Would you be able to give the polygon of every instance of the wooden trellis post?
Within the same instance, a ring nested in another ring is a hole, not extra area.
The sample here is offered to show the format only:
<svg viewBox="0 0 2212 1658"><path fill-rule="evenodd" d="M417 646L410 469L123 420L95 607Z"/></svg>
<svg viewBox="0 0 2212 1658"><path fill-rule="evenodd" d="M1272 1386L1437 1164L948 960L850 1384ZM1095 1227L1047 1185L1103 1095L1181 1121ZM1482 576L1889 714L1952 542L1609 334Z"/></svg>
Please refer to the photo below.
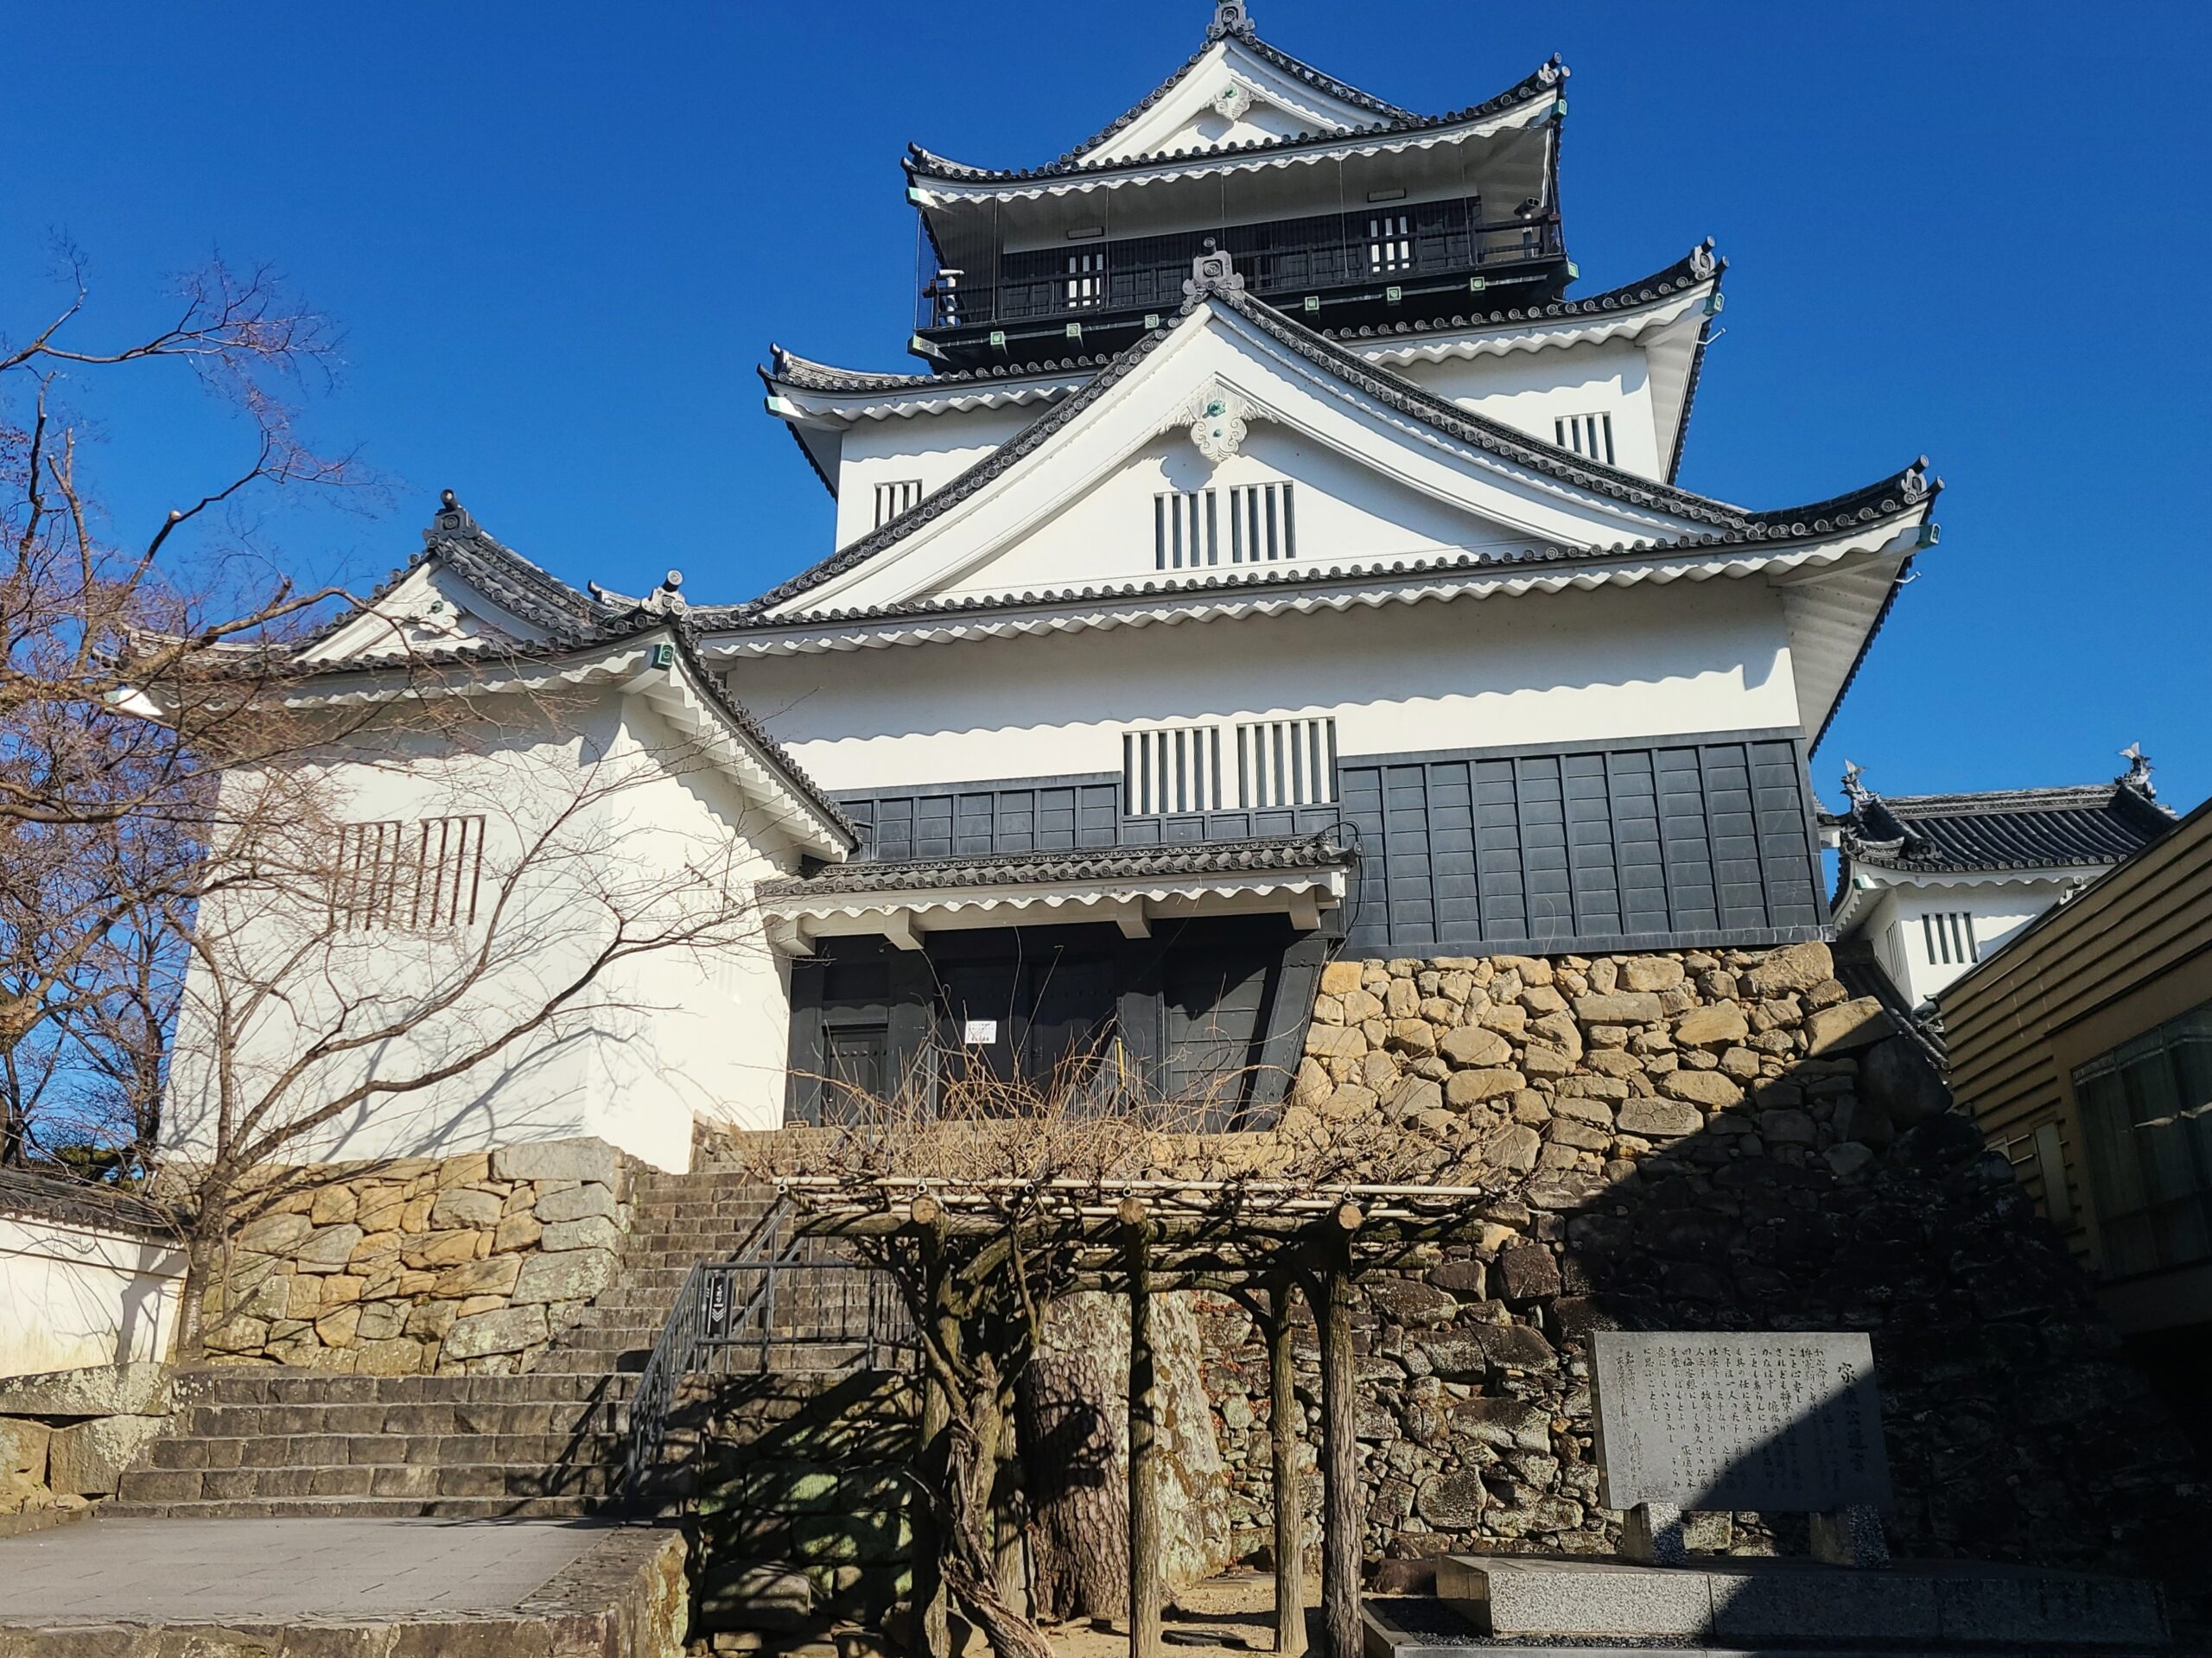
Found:
<svg viewBox="0 0 2212 1658"><path fill-rule="evenodd" d="M1306 1649L1306 1623L1303 1603L1303 1495L1297 1464L1302 1416L1294 1386L1291 1280L1280 1274L1270 1283L1266 1331L1269 1368L1274 1567L1274 1650L1287 1658L1300 1658Z"/></svg>
<svg viewBox="0 0 2212 1658"><path fill-rule="evenodd" d="M1319 1270L1321 1304L1315 1310L1319 1328L1322 1380L1324 1509L1322 1570L1324 1648L1326 1658L1361 1658L1360 1580L1364 1523L1357 1462L1356 1371L1351 1318L1351 1240L1363 1221L1360 1208L1349 1201L1340 1204L1321 1230Z"/></svg>
<svg viewBox="0 0 2212 1658"><path fill-rule="evenodd" d="M919 1614L924 1650L932 1658L950 1658L950 1598L940 1566L945 1542L935 1515L924 1504L918 1515L915 1534L913 1595ZM912 1200L910 1218L920 1230L931 1326L942 1350L957 1362L959 1326L945 1243L945 1217L940 1205L925 1193ZM933 1370L925 1365L922 1403L920 1466L930 1489L942 1491L950 1477L953 1403L950 1392Z"/></svg>
<svg viewBox="0 0 2212 1658"><path fill-rule="evenodd" d="M1132 1658L1160 1658L1163 1594L1160 1520L1157 1464L1158 1397L1155 1359L1152 1338L1152 1292L1148 1229L1143 1204L1132 1196L1119 1205L1128 1256L1130 1336L1128 1407L1129 1653Z"/></svg>

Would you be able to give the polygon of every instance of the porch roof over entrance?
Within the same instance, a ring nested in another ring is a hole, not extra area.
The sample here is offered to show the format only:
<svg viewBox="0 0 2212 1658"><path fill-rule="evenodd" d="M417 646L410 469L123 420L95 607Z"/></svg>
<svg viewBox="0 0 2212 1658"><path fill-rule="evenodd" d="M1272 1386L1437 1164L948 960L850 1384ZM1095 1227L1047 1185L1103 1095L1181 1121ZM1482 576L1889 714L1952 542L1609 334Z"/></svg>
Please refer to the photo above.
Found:
<svg viewBox="0 0 2212 1658"><path fill-rule="evenodd" d="M1357 856L1330 831L1319 834L1151 847L1122 847L1019 854L989 854L840 865L809 876L761 883L756 896L773 942L796 953L815 937L884 935L902 948L918 949L926 931L1113 923L1128 937L1144 937L1154 920L1225 915L1284 914L1301 931L1319 927L1320 912L1342 905Z"/></svg>

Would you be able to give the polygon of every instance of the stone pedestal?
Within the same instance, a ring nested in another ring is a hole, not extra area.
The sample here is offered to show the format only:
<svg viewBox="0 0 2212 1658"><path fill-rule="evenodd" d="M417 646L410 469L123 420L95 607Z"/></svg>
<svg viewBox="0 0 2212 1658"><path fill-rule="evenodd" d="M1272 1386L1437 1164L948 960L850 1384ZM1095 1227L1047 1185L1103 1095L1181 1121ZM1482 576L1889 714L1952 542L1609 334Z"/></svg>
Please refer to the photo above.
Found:
<svg viewBox="0 0 2212 1658"><path fill-rule="evenodd" d="M1643 1502L1632 1507L1624 1516L1622 1545L1622 1555L1630 1561L1644 1566L1682 1566L1688 1559L1682 1512L1678 1508L1662 1502Z"/></svg>
<svg viewBox="0 0 2212 1658"><path fill-rule="evenodd" d="M1538 1642L1611 1638L1646 1642L1920 1643L1916 1649L1939 1649L1956 1644L2064 1650L2077 1648L2152 1648L2168 1639L2157 1586L2132 1580L1970 1563L1916 1563L1877 1574L1795 1560L1718 1559L1662 1570L1615 1561L1526 1557L1451 1556L1438 1562L1437 1597L1488 1636Z"/></svg>

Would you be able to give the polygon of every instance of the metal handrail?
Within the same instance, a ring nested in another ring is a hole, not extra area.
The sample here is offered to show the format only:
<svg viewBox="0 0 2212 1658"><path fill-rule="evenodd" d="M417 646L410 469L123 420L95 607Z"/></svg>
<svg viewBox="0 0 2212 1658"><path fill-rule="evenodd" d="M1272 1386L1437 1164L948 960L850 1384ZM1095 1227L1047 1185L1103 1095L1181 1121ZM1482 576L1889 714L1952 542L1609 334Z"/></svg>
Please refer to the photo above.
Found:
<svg viewBox="0 0 2212 1658"><path fill-rule="evenodd" d="M779 1346L859 1350L844 1362L884 1370L905 1368L916 1352L916 1337L903 1299L882 1273L841 1252L830 1241L796 1231L791 1197L780 1195L738 1249L721 1261L697 1261L690 1269L632 1396L623 1485L626 1502L634 1502L646 1477L661 1462L677 1393L692 1375L729 1373L737 1354L753 1352L761 1374L769 1372L771 1352ZM805 1326L779 1332L779 1306L801 1284L811 1286L813 1319Z"/></svg>

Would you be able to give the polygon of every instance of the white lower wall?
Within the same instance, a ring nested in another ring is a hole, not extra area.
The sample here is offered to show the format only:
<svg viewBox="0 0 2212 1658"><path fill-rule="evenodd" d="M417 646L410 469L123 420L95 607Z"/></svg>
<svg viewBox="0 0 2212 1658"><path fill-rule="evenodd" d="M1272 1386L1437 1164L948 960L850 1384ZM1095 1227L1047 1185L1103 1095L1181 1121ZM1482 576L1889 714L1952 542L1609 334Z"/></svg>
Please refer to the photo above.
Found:
<svg viewBox="0 0 2212 1658"><path fill-rule="evenodd" d="M34 1218L0 1216L0 1375L15 1375L166 1358L175 1325L186 1262L181 1248L128 1235Z"/></svg>
<svg viewBox="0 0 2212 1658"><path fill-rule="evenodd" d="M1336 612L753 660L735 665L729 683L822 785L837 790L1119 771L1124 730L1165 723L1293 715L1334 716L1343 756L1540 744L1624 740L1706 732L1791 728L1800 722L1778 598L1764 582L1722 581L1521 598L1462 599Z"/></svg>

